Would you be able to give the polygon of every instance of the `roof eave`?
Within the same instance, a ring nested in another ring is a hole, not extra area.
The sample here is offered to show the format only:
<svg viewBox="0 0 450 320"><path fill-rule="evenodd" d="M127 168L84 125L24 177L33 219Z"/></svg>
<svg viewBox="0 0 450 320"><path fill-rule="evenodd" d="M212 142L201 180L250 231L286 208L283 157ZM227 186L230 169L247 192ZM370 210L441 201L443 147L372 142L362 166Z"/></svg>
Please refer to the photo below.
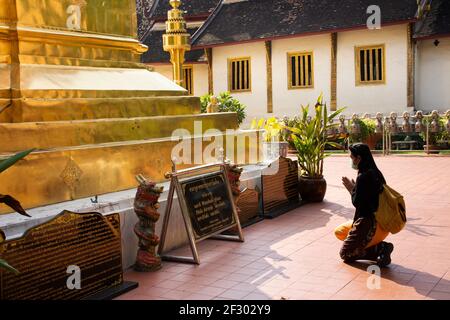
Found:
<svg viewBox="0 0 450 320"><path fill-rule="evenodd" d="M236 45L247 43L266 41L277 40L292 38L311 36L317 35L326 34L337 32L345 32L365 29L368 26L363 25L345 28L327 29L327 30L311 32L299 33L288 35L277 36L261 38L245 40L220 43L215 44L203 45L196 46L193 40L192 49L196 50L223 46ZM396 21L382 24L384 27L404 24L416 22L418 20L415 18L411 18L409 19ZM191 39L199 33L200 28L192 37ZM205 26L206 22L202 27Z"/></svg>
<svg viewBox="0 0 450 320"><path fill-rule="evenodd" d="M189 22L196 21L202 21L207 19L210 15L209 13L203 13L205 14L188 15L184 15L184 17L185 21ZM153 17L154 21L159 23L167 21L167 17L161 16L157 17Z"/></svg>
<svg viewBox="0 0 450 320"><path fill-rule="evenodd" d="M432 35L422 36L414 37L415 40L428 40L432 39L445 38L450 37L450 31L449 33L433 34Z"/></svg>

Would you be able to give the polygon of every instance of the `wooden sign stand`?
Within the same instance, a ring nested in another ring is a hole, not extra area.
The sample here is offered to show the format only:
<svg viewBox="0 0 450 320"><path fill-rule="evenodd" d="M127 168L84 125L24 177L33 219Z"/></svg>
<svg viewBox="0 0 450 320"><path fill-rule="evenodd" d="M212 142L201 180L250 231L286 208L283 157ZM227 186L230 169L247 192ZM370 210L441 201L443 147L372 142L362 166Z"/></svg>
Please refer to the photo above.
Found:
<svg viewBox="0 0 450 320"><path fill-rule="evenodd" d="M195 264L200 265L200 260L196 243L209 238L232 241L244 242L244 239L241 226L234 201L228 177L228 162L224 160L220 162L177 171L175 161L172 161L172 173L166 173L166 178L170 180L170 187L168 195L159 248L158 253L163 260ZM207 179L213 176L219 177L225 185L225 195L227 199L223 199L229 202L228 206L231 207L231 222L210 233L200 235L195 232L193 226L193 217L189 208L182 186L188 182L202 177ZM179 203L190 245L193 257L165 255L163 253L171 212L175 191L177 195ZM221 233L232 228L237 228L238 235L222 235ZM217 168L220 170L211 172L212 168ZM187 176L192 176L181 181L179 180ZM192 177L193 173L198 175Z"/></svg>

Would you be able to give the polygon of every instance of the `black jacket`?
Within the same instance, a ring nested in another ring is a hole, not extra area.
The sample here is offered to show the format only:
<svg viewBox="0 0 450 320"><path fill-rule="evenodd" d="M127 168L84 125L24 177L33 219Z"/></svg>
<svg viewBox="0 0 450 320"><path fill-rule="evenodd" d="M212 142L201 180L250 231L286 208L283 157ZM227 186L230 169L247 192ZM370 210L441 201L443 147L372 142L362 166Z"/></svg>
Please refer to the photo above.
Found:
<svg viewBox="0 0 450 320"><path fill-rule="evenodd" d="M359 218L372 216L378 209L379 200L379 196L383 189L383 186L385 182L380 172L372 168L367 170L359 173L356 182L356 184L351 194L352 196L352 202L356 209L354 220L355 221Z"/></svg>

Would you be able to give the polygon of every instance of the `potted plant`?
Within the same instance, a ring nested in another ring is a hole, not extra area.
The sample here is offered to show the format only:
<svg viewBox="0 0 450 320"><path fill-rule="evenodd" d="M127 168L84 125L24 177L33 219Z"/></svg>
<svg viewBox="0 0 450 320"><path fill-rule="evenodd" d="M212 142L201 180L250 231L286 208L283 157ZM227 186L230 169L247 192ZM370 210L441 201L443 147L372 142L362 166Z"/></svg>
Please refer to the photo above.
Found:
<svg viewBox="0 0 450 320"><path fill-rule="evenodd" d="M25 157L35 149L31 149L17 154L4 160L0 160L0 173L6 170L17 162ZM29 217L29 216L22 207L19 201L18 201L9 195L4 195L0 194L0 202L8 206L20 214ZM4 260L0 258L0 270L2 269L7 270L11 272L18 273L18 272L15 268L11 266ZM6 239L4 232L0 228L0 255L2 252L3 248L1 245Z"/></svg>
<svg viewBox="0 0 450 320"><path fill-rule="evenodd" d="M441 129L439 133L437 133L436 140L437 144L442 148L440 149L447 149L449 148L450 136L450 132L448 128L447 127L448 120L444 118L440 118L440 127ZM449 112L449 116L450 118L450 114Z"/></svg>
<svg viewBox="0 0 450 320"><path fill-rule="evenodd" d="M443 140L446 140L446 136L447 132L442 130L444 122L443 119L438 119L438 132L431 132L431 130L428 130L428 141L427 138L427 132L425 131L419 134L425 144L424 144L423 148L427 153L432 154L439 154L441 148L439 142ZM432 116L425 116L423 120L423 124L425 125L425 129L427 126L431 126Z"/></svg>
<svg viewBox="0 0 450 320"><path fill-rule="evenodd" d="M280 156L287 157L288 149L288 144L285 140L284 142L282 133L285 128L285 126L283 122L274 117L272 117L266 120L261 118L259 121L253 120L251 124L251 129L264 129L263 138L264 140L263 145L263 149L264 159L267 161L271 161L276 159Z"/></svg>
<svg viewBox="0 0 450 320"><path fill-rule="evenodd" d="M382 137L381 133L379 134L375 133L376 125L376 121L372 119L366 118L361 119L357 118L358 119L350 121L355 122L359 125L360 131L359 133L354 133L350 134L351 141L356 142L362 142L367 144L371 150L374 150L377 144Z"/></svg>
<svg viewBox="0 0 450 320"><path fill-rule="evenodd" d="M360 121L364 124L366 132L367 136L366 134L365 140L364 138L362 142L367 144L371 150L375 150L377 145L380 140L382 140L382 133L376 133L376 121L373 119L365 118Z"/></svg>
<svg viewBox="0 0 450 320"><path fill-rule="evenodd" d="M301 115L296 126L288 128L292 133L292 139L295 147L298 153L299 175L299 190L302 200L309 202L319 202L323 201L326 191L327 186L326 181L323 176L323 163L326 156L324 151L327 146L339 147L337 143L328 140L327 131L337 125L332 123L332 120L340 114L345 108L339 109L328 116L327 108L323 101L323 96L320 94L314 109L315 113L314 117L309 115L309 106L301 106Z"/></svg>

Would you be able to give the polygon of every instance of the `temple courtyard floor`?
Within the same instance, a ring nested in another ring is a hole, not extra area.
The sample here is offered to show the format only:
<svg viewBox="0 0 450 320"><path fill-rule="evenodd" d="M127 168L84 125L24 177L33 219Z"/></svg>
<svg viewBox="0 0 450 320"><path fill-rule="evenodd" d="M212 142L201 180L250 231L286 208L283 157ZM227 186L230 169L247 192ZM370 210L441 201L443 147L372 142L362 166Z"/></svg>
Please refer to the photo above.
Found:
<svg viewBox="0 0 450 320"><path fill-rule="evenodd" d="M190 299L194 300L217 299L249 300L286 299L292 300L313 299L450 299L450 157L390 156L376 158L376 162L384 174L389 185L401 192L405 197L408 221L406 228L398 234L389 236L387 240L395 245L391 266L382 270L378 287L376 279L367 272L367 263L344 264L339 257L340 242L335 238L333 231L336 226L352 218L354 211L348 193L341 184L341 176L355 177L356 172L351 168L349 157L331 157L326 160L325 175L328 185L325 202L318 204L308 204L272 220L265 220L244 229L245 243L206 240L198 244L201 266L164 262L162 270L152 273L140 273L130 270L125 273L125 280L140 282L138 288L117 299L164 299L177 300ZM186 255L188 248L182 248Z"/></svg>

